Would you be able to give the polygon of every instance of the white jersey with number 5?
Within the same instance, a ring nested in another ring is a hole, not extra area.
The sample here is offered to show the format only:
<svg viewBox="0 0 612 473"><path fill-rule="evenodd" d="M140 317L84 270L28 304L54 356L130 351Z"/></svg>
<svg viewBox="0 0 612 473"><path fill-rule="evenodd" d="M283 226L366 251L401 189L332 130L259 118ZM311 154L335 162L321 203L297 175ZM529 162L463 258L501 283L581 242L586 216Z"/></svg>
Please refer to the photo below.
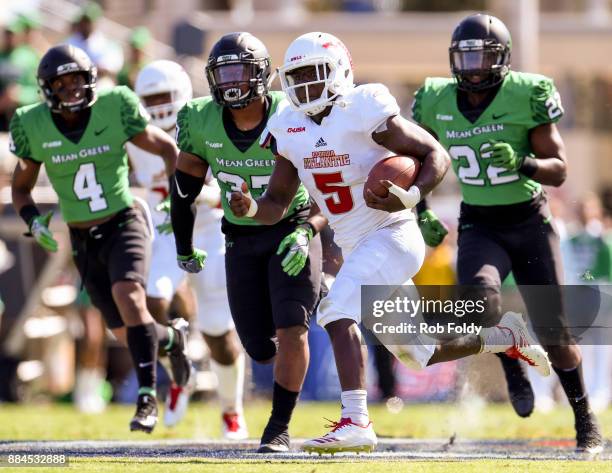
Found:
<svg viewBox="0 0 612 473"><path fill-rule="evenodd" d="M399 105L383 84L367 84L353 88L349 93L338 99L328 116L318 125L303 113L295 111L286 103L280 106L268 123L268 131L275 139L277 153L290 161L295 167L303 184L328 220L335 233L335 241L346 255L371 232L399 221L415 218L413 212L408 210L391 213L367 207L363 197L363 188L370 170L376 163L392 155L390 151L376 143L372 138L372 132L392 116L400 114Z"/></svg>

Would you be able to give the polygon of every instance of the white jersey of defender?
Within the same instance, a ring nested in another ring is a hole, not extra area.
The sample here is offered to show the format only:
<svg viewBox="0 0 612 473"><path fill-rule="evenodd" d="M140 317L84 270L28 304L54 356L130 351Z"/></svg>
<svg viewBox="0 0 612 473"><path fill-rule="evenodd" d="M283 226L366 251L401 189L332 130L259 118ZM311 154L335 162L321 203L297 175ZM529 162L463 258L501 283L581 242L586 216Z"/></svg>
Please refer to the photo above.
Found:
<svg viewBox="0 0 612 473"><path fill-rule="evenodd" d="M194 275L189 275L180 269L176 262L176 252L173 234L161 234L155 230L151 261L146 290L148 296L171 300L181 282L188 276L191 284L196 294L198 310L198 324L201 331L212 336L220 336L234 327L227 300L224 257L225 253L225 241L221 229L221 218L224 212L219 208L212 208L201 199L201 203L196 200L197 216L194 228L194 245L207 251L206 270ZM137 182L148 189L147 200L155 227L164 222L167 215L154 209L168 194L168 182L162 158L139 148L130 143L125 143ZM219 193L218 187L206 185L202 192Z"/></svg>
<svg viewBox="0 0 612 473"><path fill-rule="evenodd" d="M415 215L409 210L391 213L374 209L367 206L363 197L363 190L369 171L376 163L394 154L374 141L371 134L390 117L399 114L400 110L396 100L383 84L367 84L354 88L347 94L338 99L328 116L318 125L303 113L294 110L284 101L268 124L268 131L275 139L278 154L289 160L296 168L300 179L329 222L335 233L335 242L342 248L345 255L371 232L399 221L413 219Z"/></svg>
<svg viewBox="0 0 612 473"><path fill-rule="evenodd" d="M133 169L134 175L138 183L148 190L146 200L151 212L154 225L158 225L164 222L167 214L156 210L156 206L164 200L168 195L168 179L166 174L164 162L162 158L146 151L127 141L126 148ZM221 209L213 208L206 204L196 200L197 210L197 216L195 224L194 232L206 231L207 226L212 225L222 217L223 213Z"/></svg>

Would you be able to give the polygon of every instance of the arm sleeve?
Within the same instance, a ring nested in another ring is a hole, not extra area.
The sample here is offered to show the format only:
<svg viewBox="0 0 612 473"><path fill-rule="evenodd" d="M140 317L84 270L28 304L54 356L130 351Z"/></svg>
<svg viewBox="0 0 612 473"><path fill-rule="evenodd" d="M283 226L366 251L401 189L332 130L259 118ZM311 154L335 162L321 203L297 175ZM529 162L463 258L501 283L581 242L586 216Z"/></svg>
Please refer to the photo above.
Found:
<svg viewBox="0 0 612 473"><path fill-rule="evenodd" d="M117 88L121 95L121 106L120 113L122 126L127 140L144 131L149 122L149 115L134 92L124 86L118 86Z"/></svg>
<svg viewBox="0 0 612 473"><path fill-rule="evenodd" d="M172 226L174 234L177 254L183 256L189 256L193 251L193 230L197 211L195 201L201 191L206 178L199 178L183 172L177 169L174 176L175 182L171 189L171 202L170 211Z"/></svg>
<svg viewBox="0 0 612 473"><path fill-rule="evenodd" d="M536 126L549 123L555 123L559 121L564 114L564 110L561 102L561 98L552 80L548 78L542 78L536 82L532 88L531 93L530 102L532 115L533 125Z"/></svg>
<svg viewBox="0 0 612 473"><path fill-rule="evenodd" d="M33 157L31 151L29 141L22 123L21 114L16 111L11 120L9 130L9 151L20 158L30 159L35 161L40 162Z"/></svg>
<svg viewBox="0 0 612 473"><path fill-rule="evenodd" d="M389 91L387 87L381 84L370 84L364 95L364 104L360 106L363 130L365 133L370 134L390 117L400 114L400 109L394 96Z"/></svg>

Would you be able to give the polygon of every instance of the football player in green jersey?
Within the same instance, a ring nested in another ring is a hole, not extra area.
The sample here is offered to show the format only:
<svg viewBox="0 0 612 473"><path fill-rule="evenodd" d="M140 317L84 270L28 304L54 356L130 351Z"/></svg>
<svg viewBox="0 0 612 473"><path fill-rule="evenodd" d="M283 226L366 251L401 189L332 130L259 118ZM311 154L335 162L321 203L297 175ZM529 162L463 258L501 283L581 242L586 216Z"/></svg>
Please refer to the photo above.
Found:
<svg viewBox="0 0 612 473"><path fill-rule="evenodd" d="M96 68L84 51L73 46L60 45L50 49L41 60L38 70L38 82L45 102L17 109L10 126L11 151L20 158L13 175L12 194L14 207L27 224L31 234L42 247L52 252L57 250L58 244L49 228L50 213L41 216L30 194L43 164L58 198L62 215L69 227L74 261L94 305L100 309L109 328L119 340L129 347L139 381L139 394L136 413L130 424L131 430L152 431L157 421L155 386L158 345L164 347L169 356L175 381L182 386L188 382L191 366L185 354L185 321L180 319L168 327L156 323L146 308L144 288L150 252L150 231L142 211L134 206L128 183L128 165L124 145L127 140L152 153L163 157L169 174L173 174L178 152L172 139L159 129L148 124L148 117L139 104L139 98L124 86L96 93Z"/></svg>
<svg viewBox="0 0 612 473"><path fill-rule="evenodd" d="M246 184L257 198L264 192L273 170L275 161L273 151L260 146L259 139L270 118L285 94L268 90L271 68L270 57L264 44L252 35L244 32L225 35L213 47L209 56L206 74L212 96L193 99L179 112L177 124L177 142L180 149L171 204L171 214L179 265L188 272L197 272L203 269L206 253L193 247L192 240L195 208L193 203L201 188L209 168L220 184L223 212L222 230L226 237L226 275L229 304L238 334L248 354L256 361L262 363L274 362L274 385L271 416L262 436L259 452L286 452L289 447L288 425L305 377L309 356L307 337L310 317L318 301L322 274L321 243L317 234L327 222L309 201L309 195L303 187L299 189L283 220L275 225L265 226L248 217L235 217L229 206L230 195Z"/></svg>
<svg viewBox="0 0 612 473"><path fill-rule="evenodd" d="M583 381L580 351L569 335L559 285L563 283L558 235L552 224L542 185L560 186L566 178L566 162L564 144L555 124L563 114L560 98L551 79L544 76L510 70L511 38L508 29L499 19L484 13L466 17L454 30L449 51L453 78L428 78L415 95L412 118L436 137L448 150L461 188L463 199L459 221L458 278L461 285L481 288L479 295L486 293L493 309L484 322L495 323L501 315L500 284L511 271L519 285L549 285L551 293L545 311L534 297L525 297L526 306L537 334L548 353L575 414L578 450L595 453L602 449L603 442L596 418L590 408ZM501 354L512 404L518 414L526 418L532 413L534 402L533 391L519 362ZM422 203L419 209L423 234L431 245L439 244L446 231L433 212Z"/></svg>

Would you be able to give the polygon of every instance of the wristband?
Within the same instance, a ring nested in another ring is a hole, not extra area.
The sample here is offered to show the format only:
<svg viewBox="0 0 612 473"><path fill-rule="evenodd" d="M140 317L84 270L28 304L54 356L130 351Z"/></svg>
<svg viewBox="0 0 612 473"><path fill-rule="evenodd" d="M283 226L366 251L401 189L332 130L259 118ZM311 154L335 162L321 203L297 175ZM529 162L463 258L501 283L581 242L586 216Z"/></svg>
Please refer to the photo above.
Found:
<svg viewBox="0 0 612 473"><path fill-rule="evenodd" d="M519 168L519 172L523 174L528 177L533 177L538 170L538 166L537 159L527 156L525 156L521 165Z"/></svg>
<svg viewBox="0 0 612 473"><path fill-rule="evenodd" d="M310 222L307 221L299 225L299 227L303 227L303 228L307 227L306 230L309 231L310 235L310 239L314 238L314 237L317 233L314 227Z"/></svg>
<svg viewBox="0 0 612 473"><path fill-rule="evenodd" d="M36 217L41 215L38 209L35 205L31 204L25 204L19 211L20 216L25 222L29 229L32 220Z"/></svg>
<svg viewBox="0 0 612 473"><path fill-rule="evenodd" d="M430 209L429 208L426 198L419 201L419 202L416 206L417 214L421 215L420 214Z"/></svg>

